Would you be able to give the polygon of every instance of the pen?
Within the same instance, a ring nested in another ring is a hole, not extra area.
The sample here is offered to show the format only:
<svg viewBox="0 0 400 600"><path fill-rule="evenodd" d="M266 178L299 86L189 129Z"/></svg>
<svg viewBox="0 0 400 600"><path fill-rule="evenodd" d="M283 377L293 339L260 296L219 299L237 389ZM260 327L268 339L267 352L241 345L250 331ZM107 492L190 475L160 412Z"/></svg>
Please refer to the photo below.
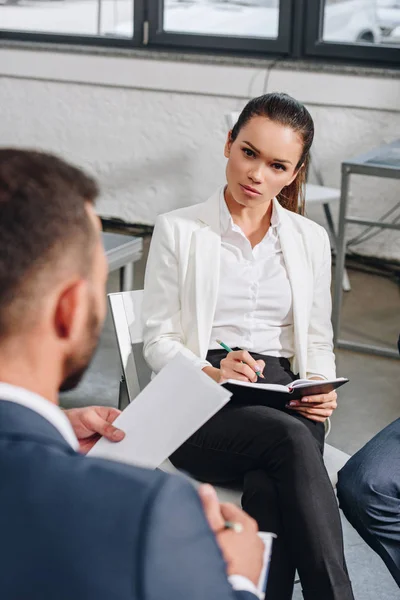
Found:
<svg viewBox="0 0 400 600"><path fill-rule="evenodd" d="M218 339L215 341L228 352L232 352L232 349L220 340ZM261 371L257 370L259 371L255 371L255 372L258 377L262 377L262 375Z"/></svg>

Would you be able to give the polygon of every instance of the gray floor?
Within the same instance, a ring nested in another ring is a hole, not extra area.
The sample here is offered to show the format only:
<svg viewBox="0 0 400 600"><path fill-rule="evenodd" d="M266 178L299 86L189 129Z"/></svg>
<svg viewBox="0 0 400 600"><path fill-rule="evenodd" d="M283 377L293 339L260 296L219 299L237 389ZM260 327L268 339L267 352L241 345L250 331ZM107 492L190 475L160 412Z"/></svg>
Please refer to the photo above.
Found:
<svg viewBox="0 0 400 600"><path fill-rule="evenodd" d="M351 454L356 451L377 432L400 415L399 385L400 381L400 361L371 356L340 350L337 354L338 374L349 377L351 381L340 391L339 406L332 419L332 431L329 437L330 444ZM350 339L395 347L400 327L399 310L400 306L399 287L393 281L375 276L349 271L353 291L344 296L342 336ZM111 318L108 316L97 353L90 368L78 389L71 393L62 395L61 402L64 408L91 404L117 405L119 378L119 358ZM394 600L400 597L400 592L379 557L375 555L343 518L347 560L354 587L356 600ZM144 257L135 270L135 289L143 288ZM108 291L117 291L118 277L114 272L109 278ZM299 600L303 597L297 584L294 599Z"/></svg>

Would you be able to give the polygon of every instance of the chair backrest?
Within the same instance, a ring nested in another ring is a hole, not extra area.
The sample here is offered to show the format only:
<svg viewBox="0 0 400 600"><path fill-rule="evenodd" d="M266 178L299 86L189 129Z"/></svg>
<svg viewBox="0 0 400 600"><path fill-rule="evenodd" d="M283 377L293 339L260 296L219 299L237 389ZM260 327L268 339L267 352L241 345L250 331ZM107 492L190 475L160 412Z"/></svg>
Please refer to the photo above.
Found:
<svg viewBox="0 0 400 600"><path fill-rule="evenodd" d="M146 381L141 381L138 375L137 364L141 361L145 367L142 351L143 334L143 330L141 318L143 295L143 290L114 293L108 295L118 346L121 362L122 371L126 384L128 393L129 401L134 399L148 382L149 377L146 377ZM146 371L146 367L140 371Z"/></svg>

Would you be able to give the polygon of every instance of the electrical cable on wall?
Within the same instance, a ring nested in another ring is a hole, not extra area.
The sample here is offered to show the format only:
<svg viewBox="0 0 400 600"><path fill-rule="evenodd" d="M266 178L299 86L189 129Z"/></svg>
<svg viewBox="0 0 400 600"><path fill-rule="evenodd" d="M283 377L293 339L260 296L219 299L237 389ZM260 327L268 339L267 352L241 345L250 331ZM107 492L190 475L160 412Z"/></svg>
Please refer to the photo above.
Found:
<svg viewBox="0 0 400 600"><path fill-rule="evenodd" d="M263 86L262 91L262 96L268 92L269 81L270 77L272 71L282 59L278 58L271 62L269 66L265 69ZM258 74L258 71L255 71L250 80L247 93L247 98L246 102L251 100L254 96L252 89L256 78ZM241 111L243 107L242 101L238 99L237 107L237 111Z"/></svg>
<svg viewBox="0 0 400 600"><path fill-rule="evenodd" d="M277 65L281 60L280 58L276 58L272 63L266 71L265 73L263 89L263 95L267 93L268 92L268 88L270 76L272 71Z"/></svg>

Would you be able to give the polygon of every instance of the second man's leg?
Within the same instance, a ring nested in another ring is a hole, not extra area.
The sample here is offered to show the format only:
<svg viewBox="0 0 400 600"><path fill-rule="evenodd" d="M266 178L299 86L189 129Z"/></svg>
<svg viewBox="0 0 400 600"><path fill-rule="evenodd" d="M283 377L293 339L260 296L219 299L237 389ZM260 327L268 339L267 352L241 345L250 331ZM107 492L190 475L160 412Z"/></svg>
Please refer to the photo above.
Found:
<svg viewBox="0 0 400 600"><path fill-rule="evenodd" d="M337 489L340 505L346 517L363 538L382 558L400 588L400 419L398 419L379 433L358 452L353 456L339 473L339 479Z"/></svg>

